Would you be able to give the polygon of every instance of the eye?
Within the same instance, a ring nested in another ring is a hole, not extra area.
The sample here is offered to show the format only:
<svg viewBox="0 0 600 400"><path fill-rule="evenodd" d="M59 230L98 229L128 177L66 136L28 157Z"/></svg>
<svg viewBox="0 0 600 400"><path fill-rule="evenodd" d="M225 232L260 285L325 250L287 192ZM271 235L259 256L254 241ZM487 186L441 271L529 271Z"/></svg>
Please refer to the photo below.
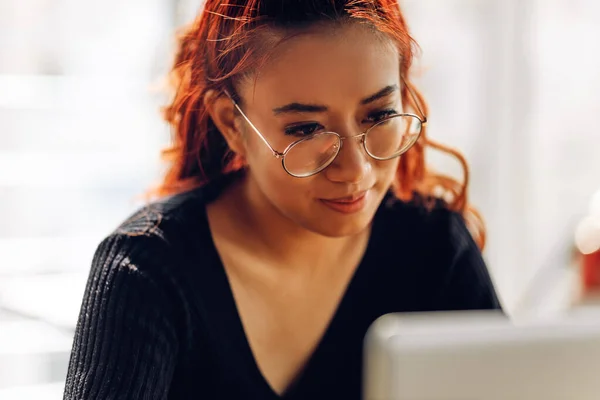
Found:
<svg viewBox="0 0 600 400"><path fill-rule="evenodd" d="M303 137L311 135L321 130L325 128L317 123L304 123L286 127L284 131L286 135Z"/></svg>
<svg viewBox="0 0 600 400"><path fill-rule="evenodd" d="M385 109L387 110L382 110L370 113L369 113L367 118L364 122L376 123L381 121L385 119L398 114L397 110L391 109Z"/></svg>

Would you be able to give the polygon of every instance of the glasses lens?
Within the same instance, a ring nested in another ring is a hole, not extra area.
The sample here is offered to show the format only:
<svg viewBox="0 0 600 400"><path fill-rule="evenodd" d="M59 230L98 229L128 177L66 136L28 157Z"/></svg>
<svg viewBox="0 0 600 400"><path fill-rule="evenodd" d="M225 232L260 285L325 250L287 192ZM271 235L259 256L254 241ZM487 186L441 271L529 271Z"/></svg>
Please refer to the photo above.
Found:
<svg viewBox="0 0 600 400"><path fill-rule="evenodd" d="M369 130L365 138L365 147L368 153L373 157L377 159L388 159L396 157L402 154L415 144L421 132L422 124L417 116L399 115L391 117L379 122Z"/></svg>
<svg viewBox="0 0 600 400"><path fill-rule="evenodd" d="M306 177L314 174L320 171L329 165L337 155L340 147L340 139L335 133L321 133L305 139L294 144L287 152L284 158L283 164L287 172L292 175L298 177Z"/></svg>

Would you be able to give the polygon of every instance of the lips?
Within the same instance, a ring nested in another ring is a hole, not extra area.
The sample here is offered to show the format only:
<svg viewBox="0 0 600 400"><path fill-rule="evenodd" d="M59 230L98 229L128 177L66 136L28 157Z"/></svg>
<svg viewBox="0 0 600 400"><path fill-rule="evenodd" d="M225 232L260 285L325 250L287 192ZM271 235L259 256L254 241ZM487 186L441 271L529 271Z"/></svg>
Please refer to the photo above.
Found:
<svg viewBox="0 0 600 400"><path fill-rule="evenodd" d="M355 201L359 199L365 195L367 191L363 191L344 197L337 198L331 199L324 199L325 201L338 202L347 202L349 203Z"/></svg>
<svg viewBox="0 0 600 400"><path fill-rule="evenodd" d="M362 210L365 206L367 202L369 191L361 191L363 192L358 192L349 196L331 199L321 199L321 202L329 208L337 212L345 214L350 214L358 212Z"/></svg>

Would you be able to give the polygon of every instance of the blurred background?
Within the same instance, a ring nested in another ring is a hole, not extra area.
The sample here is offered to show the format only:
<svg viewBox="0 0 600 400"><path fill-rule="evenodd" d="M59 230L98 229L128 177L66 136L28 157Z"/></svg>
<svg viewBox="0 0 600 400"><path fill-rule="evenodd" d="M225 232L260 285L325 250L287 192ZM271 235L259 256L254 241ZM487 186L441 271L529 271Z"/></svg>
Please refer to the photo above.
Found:
<svg viewBox="0 0 600 400"><path fill-rule="evenodd" d="M91 260L97 244L140 204L137 197L160 177L162 168L158 151L169 142L169 129L161 120L157 108L167 100L158 89L171 62L175 28L192 19L202 0L0 0L0 399L60 399L74 329ZM560 311L571 304L577 283L575 233L581 220L600 206L592 204L594 193L600 193L600 24L600 3L594 0L403 0L404 11L423 52L415 69L416 80L430 103L430 136L463 151L471 165L471 198L487 220L488 242L485 256L505 307L513 315L535 315ZM458 174L457 162L432 153L429 160L436 167Z"/></svg>

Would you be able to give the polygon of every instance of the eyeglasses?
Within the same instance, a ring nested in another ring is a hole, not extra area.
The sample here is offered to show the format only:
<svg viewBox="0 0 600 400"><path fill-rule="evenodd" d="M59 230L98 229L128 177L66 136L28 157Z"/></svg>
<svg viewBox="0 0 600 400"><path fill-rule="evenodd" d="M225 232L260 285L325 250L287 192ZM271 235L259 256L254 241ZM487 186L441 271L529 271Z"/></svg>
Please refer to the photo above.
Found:
<svg viewBox="0 0 600 400"><path fill-rule="evenodd" d="M408 151L417 141L427 120L420 108L413 92L408 88L413 101L422 117L409 113L395 114L378 121L364 132L353 136L343 137L335 132L328 132L316 133L291 143L281 152L275 150L228 93L225 92L241 115L272 152L274 157L281 159L283 168L289 175L299 178L309 177L322 171L332 163L340 152L344 140L353 139L359 139L368 155L374 159L382 161L396 158Z"/></svg>

